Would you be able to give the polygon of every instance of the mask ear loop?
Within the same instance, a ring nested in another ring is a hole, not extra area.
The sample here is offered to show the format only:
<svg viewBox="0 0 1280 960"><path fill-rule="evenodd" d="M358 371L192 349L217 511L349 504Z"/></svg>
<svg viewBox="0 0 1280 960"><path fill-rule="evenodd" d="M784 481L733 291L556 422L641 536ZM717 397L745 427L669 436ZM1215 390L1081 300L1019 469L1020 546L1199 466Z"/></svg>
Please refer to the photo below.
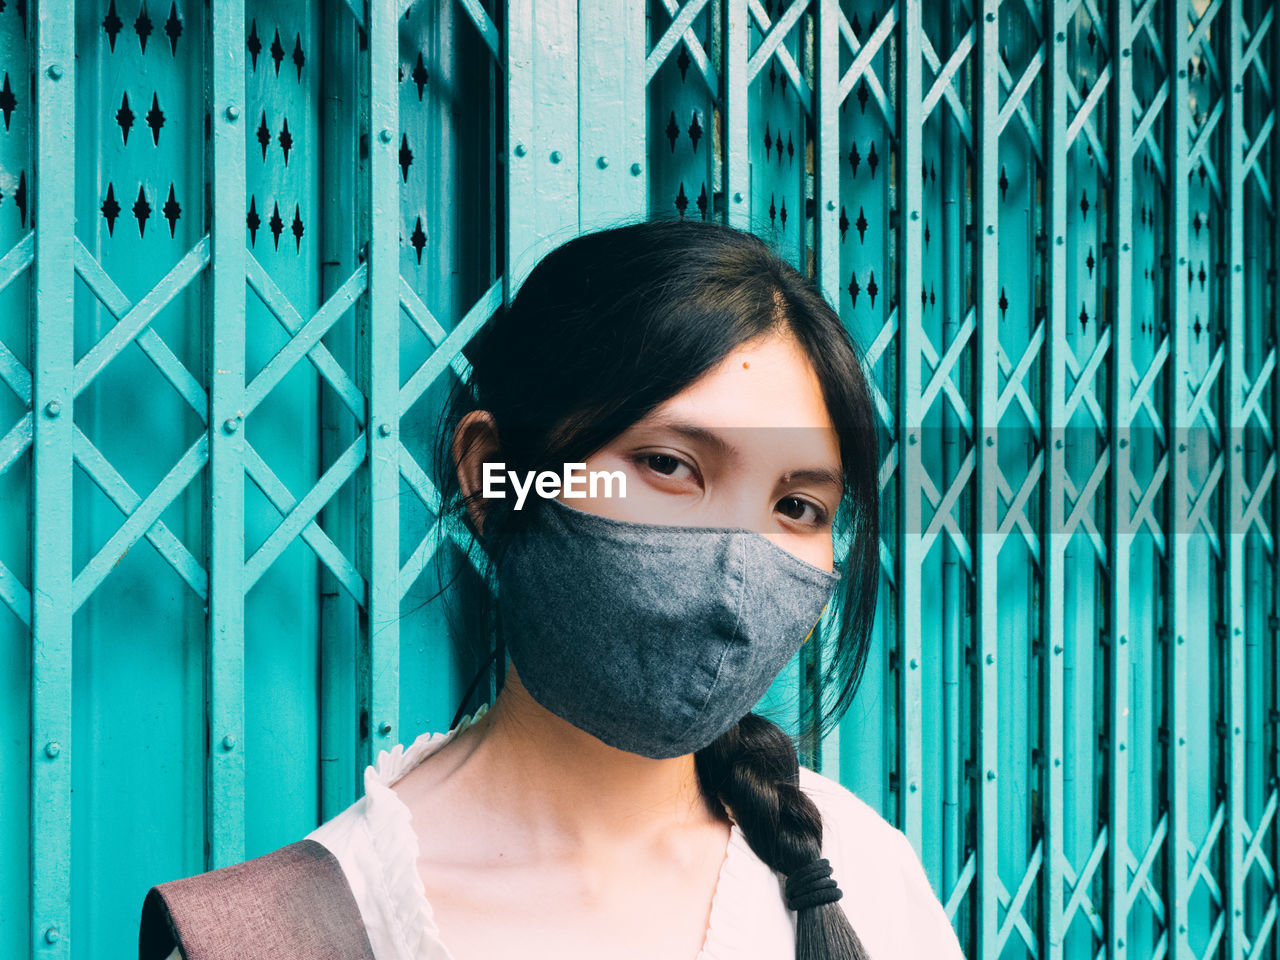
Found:
<svg viewBox="0 0 1280 960"><path fill-rule="evenodd" d="M819 616L802 642L802 644L807 642L810 639L820 623L823 615L829 605L829 601L824 606L820 612Z"/></svg>

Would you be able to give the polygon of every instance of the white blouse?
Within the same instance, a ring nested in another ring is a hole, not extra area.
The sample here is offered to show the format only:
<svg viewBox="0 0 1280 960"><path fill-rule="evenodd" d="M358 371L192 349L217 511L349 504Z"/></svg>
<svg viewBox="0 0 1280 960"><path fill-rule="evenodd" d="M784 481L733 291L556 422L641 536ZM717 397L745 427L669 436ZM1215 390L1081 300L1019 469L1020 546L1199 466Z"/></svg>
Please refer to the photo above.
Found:
<svg viewBox="0 0 1280 960"><path fill-rule="evenodd" d="M364 921L376 960L456 960L442 942L416 864L419 849L410 811L391 787L396 781L487 710L486 704L446 733L421 734L407 749L401 745L382 751L364 773L365 795L306 836L326 846L340 863ZM799 785L818 805L823 818L823 852L844 895L839 901L872 960L964 960L958 939L913 847L904 835L842 784L802 766ZM695 960L778 960L795 956L795 913L785 907L784 877L770 869L751 848L735 822L714 892L704 943ZM176 949L167 960L182 960Z"/></svg>

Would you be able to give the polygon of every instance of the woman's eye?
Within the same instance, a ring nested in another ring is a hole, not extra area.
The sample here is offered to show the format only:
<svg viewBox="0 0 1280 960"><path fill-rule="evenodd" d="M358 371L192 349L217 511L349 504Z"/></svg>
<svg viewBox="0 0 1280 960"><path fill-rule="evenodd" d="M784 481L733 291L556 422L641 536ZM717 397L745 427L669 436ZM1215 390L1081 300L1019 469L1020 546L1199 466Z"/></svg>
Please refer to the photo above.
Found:
<svg viewBox="0 0 1280 960"><path fill-rule="evenodd" d="M676 477L682 468L692 471L688 464L676 457L666 454L643 454L638 458L639 462L644 463L647 467L655 472L667 477Z"/></svg>
<svg viewBox="0 0 1280 960"><path fill-rule="evenodd" d="M789 497L780 501L780 509L791 518L815 527L824 526L827 520L827 511L817 504L807 500L795 497ZM804 517L808 510L808 519Z"/></svg>

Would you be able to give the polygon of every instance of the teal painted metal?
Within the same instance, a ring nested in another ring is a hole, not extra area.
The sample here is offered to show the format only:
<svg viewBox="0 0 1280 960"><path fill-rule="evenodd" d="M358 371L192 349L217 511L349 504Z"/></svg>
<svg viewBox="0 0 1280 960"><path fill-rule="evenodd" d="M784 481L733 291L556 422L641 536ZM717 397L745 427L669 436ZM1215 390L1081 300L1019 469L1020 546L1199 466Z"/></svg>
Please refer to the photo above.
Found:
<svg viewBox="0 0 1280 960"><path fill-rule="evenodd" d="M211 120L208 147L212 177L210 196L210 232L212 256L209 279L210 293L204 328L208 340L206 381L208 388L209 485L207 527L210 532L206 685L208 701L206 834L209 838L208 862L217 868L245 860L246 771L245 766L245 570L243 536L245 517L245 422L252 408L246 389L246 282L249 256L242 241L247 205L247 139L243 129L252 123L245 95L246 46L239 41L245 35L244 10L239 4L218 3L210 8L208 37L208 101Z"/></svg>
<svg viewBox="0 0 1280 960"><path fill-rule="evenodd" d="M76 362L71 338L75 249L73 175L76 76L71 3L37 4L32 69L35 122L32 128L35 166L42 173L34 178L33 311L29 418L31 439L30 684L30 900L29 935L46 956L71 956L73 843L67 829L72 820L74 582L72 576L72 470L75 435L73 411L83 360Z"/></svg>
<svg viewBox="0 0 1280 960"><path fill-rule="evenodd" d="M1280 957L1280 571L1276 551L1280 217L1274 199L1280 29L1271 0L1023 0L573 3L567 0L280 3L6 3L0 11L0 708L0 928L0 955L130 956L141 897L151 882L237 861L286 843L355 800L376 751L447 723L480 660L453 645L429 571L439 557L463 563L464 532L436 530L426 442L446 384L469 373L463 348L546 248L576 233L641 213L720 219L758 232L816 278L864 349L883 431L883 602L861 695L837 730L802 753L903 827L973 957ZM824 627L760 705L798 735L823 703ZM465 590L487 589L464 568Z"/></svg>
<svg viewBox="0 0 1280 960"><path fill-rule="evenodd" d="M1189 286L1181 282L1181 269L1189 264L1189 182L1191 174L1185 127L1176 107L1189 101L1189 44L1186 27L1187 11L1179 4L1171 4L1164 19L1167 55L1166 81L1171 87L1172 120L1165 118L1162 148L1165 159L1166 212L1162 225L1164 250L1162 268L1177 271L1176 282L1170 284L1167 312L1168 361L1172 373L1164 378L1165 426L1175 441L1166 447L1169 466L1165 494L1167 560L1170 570L1189 570L1188 537L1177 532L1185 527L1190 490L1189 461L1185 440L1188 428L1190 355ZM1162 606L1165 679L1163 685L1167 714L1166 800L1168 823L1168 841L1174 851L1190 848L1189 820L1187 647L1184 641L1190 630L1188 594L1185 590L1165 589ZM1172 956L1187 956L1190 950L1189 898L1191 879L1186 870L1170 869L1165 892L1169 951Z"/></svg>

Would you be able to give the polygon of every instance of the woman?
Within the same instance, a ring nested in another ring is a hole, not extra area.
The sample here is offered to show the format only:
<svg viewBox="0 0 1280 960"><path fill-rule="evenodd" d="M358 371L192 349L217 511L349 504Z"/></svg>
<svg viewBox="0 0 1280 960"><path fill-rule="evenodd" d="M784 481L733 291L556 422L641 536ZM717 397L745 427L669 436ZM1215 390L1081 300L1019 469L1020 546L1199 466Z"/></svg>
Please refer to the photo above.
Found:
<svg viewBox="0 0 1280 960"><path fill-rule="evenodd" d="M798 766L795 745L777 726L750 711L827 611L836 626L825 679L835 693L824 731L848 708L866 658L878 583L878 457L872 403L855 348L836 313L808 280L752 234L704 222L654 220L578 236L547 255L467 351L473 373L444 409L436 460L444 523L458 516L475 537L498 597L481 616L512 661L498 697L448 729L381 753L365 775L366 796L308 835L340 864L376 960L481 960L510 957L725 960L962 957L956 937L906 837L835 780ZM577 498L550 482L537 491L525 479L571 464L614 477L616 487ZM836 536L850 545L843 564L835 563Z"/></svg>

